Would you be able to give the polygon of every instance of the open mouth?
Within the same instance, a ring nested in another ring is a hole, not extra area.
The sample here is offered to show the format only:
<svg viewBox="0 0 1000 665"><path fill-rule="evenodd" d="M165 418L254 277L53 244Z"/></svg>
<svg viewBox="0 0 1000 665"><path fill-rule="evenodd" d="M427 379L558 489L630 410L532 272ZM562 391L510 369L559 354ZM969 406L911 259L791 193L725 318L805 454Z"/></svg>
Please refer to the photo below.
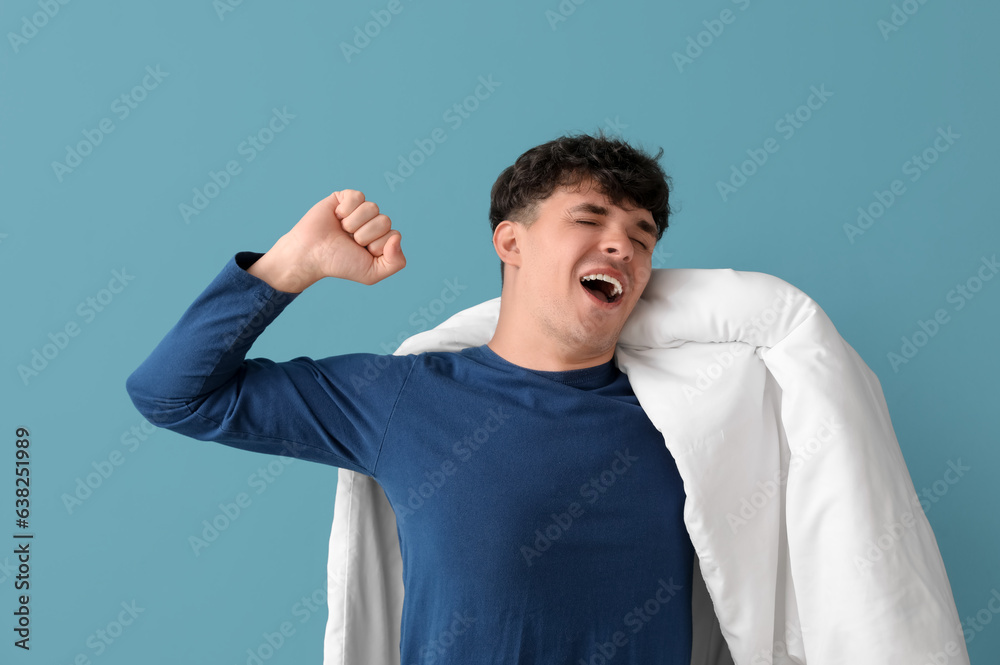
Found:
<svg viewBox="0 0 1000 665"><path fill-rule="evenodd" d="M620 301L623 291L623 289L620 282L613 277L602 274L596 274L592 275L587 275L581 278L581 286L600 302L611 304Z"/></svg>

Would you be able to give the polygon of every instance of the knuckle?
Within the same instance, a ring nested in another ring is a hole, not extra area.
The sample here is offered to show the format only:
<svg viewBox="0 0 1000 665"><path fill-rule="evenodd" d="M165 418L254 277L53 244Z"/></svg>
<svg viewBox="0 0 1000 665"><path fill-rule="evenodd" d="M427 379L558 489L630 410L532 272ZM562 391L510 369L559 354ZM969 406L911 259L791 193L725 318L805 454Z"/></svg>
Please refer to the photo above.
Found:
<svg viewBox="0 0 1000 665"><path fill-rule="evenodd" d="M346 189L341 192L342 196L340 198L342 203L346 203L356 208L358 204L364 201L364 196L362 192L352 189Z"/></svg>

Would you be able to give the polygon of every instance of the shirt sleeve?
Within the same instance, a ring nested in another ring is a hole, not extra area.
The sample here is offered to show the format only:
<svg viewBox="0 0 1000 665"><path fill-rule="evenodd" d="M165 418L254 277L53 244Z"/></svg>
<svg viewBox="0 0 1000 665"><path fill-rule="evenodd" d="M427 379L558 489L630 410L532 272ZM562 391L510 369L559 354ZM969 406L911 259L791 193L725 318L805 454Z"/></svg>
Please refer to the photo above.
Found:
<svg viewBox="0 0 1000 665"><path fill-rule="evenodd" d="M394 407L417 357L358 353L315 359L300 356L283 363L263 358L245 359L254 340L299 295L279 291L245 270L263 254L243 251L233 256L146 359L126 380L126 389L136 408L152 424L200 440L211 441L250 451L295 457L349 469L374 477L381 447Z"/></svg>

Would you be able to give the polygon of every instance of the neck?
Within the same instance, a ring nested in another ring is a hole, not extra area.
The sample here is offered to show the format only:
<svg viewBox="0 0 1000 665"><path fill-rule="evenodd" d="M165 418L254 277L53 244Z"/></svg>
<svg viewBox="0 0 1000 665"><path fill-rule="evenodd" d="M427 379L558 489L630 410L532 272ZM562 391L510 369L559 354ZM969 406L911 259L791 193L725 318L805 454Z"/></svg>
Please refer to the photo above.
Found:
<svg viewBox="0 0 1000 665"><path fill-rule="evenodd" d="M502 297L498 321L494 334L487 345L491 350L506 361L524 368L541 371L564 371L588 368L606 363L614 359L615 345L607 349L596 349L570 345L538 328L534 321L510 305L510 300Z"/></svg>

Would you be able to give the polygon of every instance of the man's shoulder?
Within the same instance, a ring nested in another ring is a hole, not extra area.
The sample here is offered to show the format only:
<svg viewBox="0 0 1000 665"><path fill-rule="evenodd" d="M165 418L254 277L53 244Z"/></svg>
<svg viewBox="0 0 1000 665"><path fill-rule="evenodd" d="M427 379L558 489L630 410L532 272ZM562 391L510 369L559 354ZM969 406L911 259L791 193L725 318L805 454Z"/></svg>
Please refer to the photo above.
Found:
<svg viewBox="0 0 1000 665"><path fill-rule="evenodd" d="M450 351L436 350L405 354L391 354L368 352L353 352L329 356L318 361L330 367L372 367L382 370L392 369L406 371L412 369L434 370L469 362L474 358L465 349Z"/></svg>
<svg viewBox="0 0 1000 665"><path fill-rule="evenodd" d="M387 356L395 363L412 363L413 372L420 372L429 374L453 376L457 373L467 375L470 371L474 372L485 369L492 367L484 356L480 347L465 347L464 348L431 350L401 355L395 355Z"/></svg>
<svg viewBox="0 0 1000 665"><path fill-rule="evenodd" d="M474 347L469 347L465 348L448 350L432 350L424 351L402 355L392 355L393 358L407 358L416 365L421 365L427 367L433 367L452 366L458 364L470 362L476 358L477 352Z"/></svg>

